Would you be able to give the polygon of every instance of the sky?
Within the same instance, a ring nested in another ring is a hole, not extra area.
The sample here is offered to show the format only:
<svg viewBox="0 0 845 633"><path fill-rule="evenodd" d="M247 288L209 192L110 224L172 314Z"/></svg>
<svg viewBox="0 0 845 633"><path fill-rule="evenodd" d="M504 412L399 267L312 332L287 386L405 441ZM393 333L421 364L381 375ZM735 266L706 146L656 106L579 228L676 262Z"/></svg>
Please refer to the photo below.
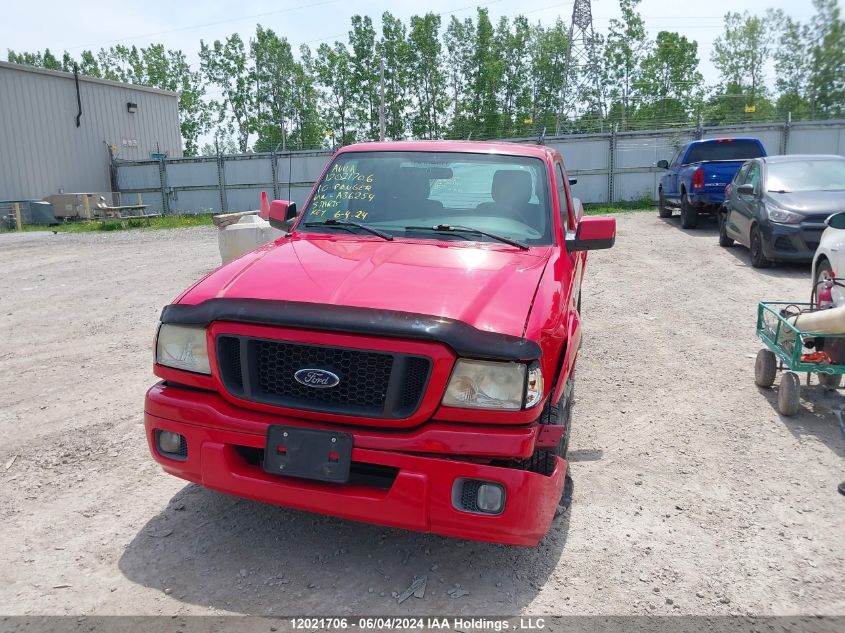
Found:
<svg viewBox="0 0 845 633"><path fill-rule="evenodd" d="M370 15L379 31L381 13L387 10L406 21L413 14L431 11L443 14L445 22L452 15L462 18L473 15L477 6L486 6L495 22L499 16L523 14L532 22L552 23L561 16L567 23L571 17L572 1L538 0L428 0L424 3L401 0L377 0L359 4L345 0L205 0L201 2L173 0L146 0L139 2L116 2L112 0L40 0L36 2L3 3L4 18L0 24L0 58L6 59L6 48L18 51L49 48L59 55L64 49L77 57L86 47L94 50L119 43L141 46L158 41L171 48L180 48L196 63L200 40L222 39L236 30L247 41L258 23L288 38L296 50L304 42L314 47L322 43L346 38L351 16L357 13ZM813 14L811 0L709 0L705 3L680 0L642 0L640 9L651 37L661 30L675 30L698 42L701 70L708 84L717 80L718 76L709 59L713 40L720 35L724 13L730 11L764 12L766 8L780 8L794 17L806 20ZM618 0L592 0L594 27L604 33L611 18L619 16Z"/></svg>
<svg viewBox="0 0 845 633"><path fill-rule="evenodd" d="M96 50L118 44L142 46L155 43L183 50L192 64L198 65L199 41L221 39L237 31L246 42L253 34L257 23L287 38L296 51L303 42L314 48L323 42L346 41L351 17L356 14L371 15L378 34L383 12L387 10L407 23L412 15L430 11L441 14L444 24L454 15L461 19L475 15L476 6L486 7L495 23L500 16L524 15L533 23L552 24L559 16L568 24L571 18L573 2L549 0L429 0L423 3L406 0L372 0L359 4L345 0L206 0L202 2L178 0L145 0L137 2L121 2L113 0L38 0L34 2L4 3L0 32L0 59L6 60L7 48L19 52L49 49L58 56L65 50L77 57L85 49ZM736 11L762 14L768 8L778 8L797 19L808 20L813 14L812 0L712 0L692 2L688 0L643 0L639 7L651 38L661 30L676 31L699 43L700 69L708 86L718 81L718 74L710 61L713 41L721 34L724 13ZM592 0L594 28L606 33L609 20L620 15L618 0ZM215 98L217 91L210 89L208 95Z"/></svg>

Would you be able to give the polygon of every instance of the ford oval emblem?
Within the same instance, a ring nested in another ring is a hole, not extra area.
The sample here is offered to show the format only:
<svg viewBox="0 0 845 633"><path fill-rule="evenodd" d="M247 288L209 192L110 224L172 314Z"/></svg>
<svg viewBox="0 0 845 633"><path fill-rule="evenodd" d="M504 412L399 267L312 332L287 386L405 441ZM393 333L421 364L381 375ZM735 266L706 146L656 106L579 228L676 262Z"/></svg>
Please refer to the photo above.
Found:
<svg viewBox="0 0 845 633"><path fill-rule="evenodd" d="M294 377L297 382L305 386L316 388L331 388L337 386L341 379L335 374L329 371L315 368L304 368L295 372Z"/></svg>

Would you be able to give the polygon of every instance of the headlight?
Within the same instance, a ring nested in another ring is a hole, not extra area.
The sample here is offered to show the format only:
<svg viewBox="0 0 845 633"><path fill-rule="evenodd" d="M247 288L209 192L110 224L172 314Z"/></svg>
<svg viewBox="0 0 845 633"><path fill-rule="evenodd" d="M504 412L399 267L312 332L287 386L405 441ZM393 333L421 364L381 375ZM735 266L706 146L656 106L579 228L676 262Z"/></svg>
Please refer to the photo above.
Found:
<svg viewBox="0 0 845 633"><path fill-rule="evenodd" d="M767 206L766 209L769 219L774 222L788 224L796 224L801 222L804 217L800 214L785 210L778 207L771 206Z"/></svg>
<svg viewBox="0 0 845 633"><path fill-rule="evenodd" d="M522 408L523 398L526 394L526 365L521 363L496 362L459 359L456 363L442 401L443 406L508 410L518 410ZM542 375L538 367L532 367L533 375L533 404L542 399ZM537 400L538 375L540 392ZM525 406L533 406L527 402Z"/></svg>
<svg viewBox="0 0 845 633"><path fill-rule="evenodd" d="M199 373L210 374L205 328L199 327L168 324L162 324L159 329L156 344L156 363L178 369Z"/></svg>

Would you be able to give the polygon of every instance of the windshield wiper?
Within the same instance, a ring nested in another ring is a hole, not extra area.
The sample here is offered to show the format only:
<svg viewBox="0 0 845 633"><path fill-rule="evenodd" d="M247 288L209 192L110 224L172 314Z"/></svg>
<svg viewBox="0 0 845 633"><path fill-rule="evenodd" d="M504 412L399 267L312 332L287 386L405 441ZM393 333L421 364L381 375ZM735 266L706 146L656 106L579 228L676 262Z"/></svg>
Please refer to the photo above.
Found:
<svg viewBox="0 0 845 633"><path fill-rule="evenodd" d="M436 232L452 233L459 232L467 232L477 234L514 246L526 251L529 247L525 244L519 241L482 230L476 228L457 225L438 224L433 226L406 226L404 230L424 230Z"/></svg>
<svg viewBox="0 0 845 633"><path fill-rule="evenodd" d="M314 222L305 222L303 226L312 227L325 226L345 228L350 231L349 227L354 227L365 231L389 241L393 241L394 237L387 233L357 222L346 220L328 219L324 221Z"/></svg>
<svg viewBox="0 0 845 633"><path fill-rule="evenodd" d="M770 190L770 192L774 193L783 194L790 193L789 191L783 190Z"/></svg>

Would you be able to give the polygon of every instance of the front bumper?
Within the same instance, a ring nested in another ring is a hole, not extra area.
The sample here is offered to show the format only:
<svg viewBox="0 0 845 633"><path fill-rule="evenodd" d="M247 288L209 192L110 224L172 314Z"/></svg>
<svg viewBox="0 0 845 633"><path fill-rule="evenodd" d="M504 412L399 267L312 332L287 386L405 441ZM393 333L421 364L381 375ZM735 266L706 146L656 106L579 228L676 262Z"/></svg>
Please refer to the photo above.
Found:
<svg viewBox="0 0 845 633"><path fill-rule="evenodd" d="M773 260L801 262L811 262L818 246L825 226L817 223L803 223L795 225L781 224L769 221L760 223L760 228L763 239L763 252L766 257Z"/></svg>
<svg viewBox="0 0 845 633"><path fill-rule="evenodd" d="M264 448L266 429L270 423L299 425L320 428L319 424L235 408L214 393L187 390L159 383L148 391L145 404L145 429L152 455L168 473L219 491L272 504L383 525L462 538L523 546L535 546L550 528L569 463L559 458L551 476L472 461L484 457L525 457L532 453L539 432L536 426L491 429L472 425L441 424L418 430L376 431L342 427L354 435L353 463L391 470L396 475L387 487L354 483L332 484L278 476L265 472L258 461L249 457ZM459 477L497 482L505 488L506 504L502 513L494 516L456 510L452 500L453 484ZM186 437L187 457L179 461L160 454L155 445L155 430L175 431Z"/></svg>

